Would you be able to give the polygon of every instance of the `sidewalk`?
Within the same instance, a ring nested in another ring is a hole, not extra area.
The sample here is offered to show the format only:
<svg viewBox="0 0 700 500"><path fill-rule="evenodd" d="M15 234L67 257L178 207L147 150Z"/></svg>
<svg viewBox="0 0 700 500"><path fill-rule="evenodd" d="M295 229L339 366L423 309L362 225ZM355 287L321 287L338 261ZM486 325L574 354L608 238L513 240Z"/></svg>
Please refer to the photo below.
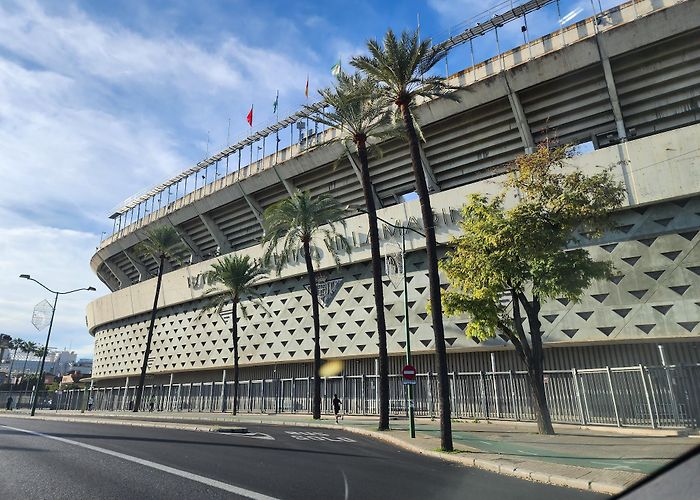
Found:
<svg viewBox="0 0 700 500"><path fill-rule="evenodd" d="M257 423L296 426L308 426L337 428L374 437L412 451L521 478L609 494L618 493L671 460L700 443L697 437L646 435L625 435L606 429L581 429L574 426L555 426L556 436L540 436L533 423L453 421L454 454L439 452L440 434L438 422L425 418L416 419L416 439L411 439L408 434L408 423L406 419L391 420L391 432L376 432L377 417L347 416L337 425L333 417L325 415L321 421L315 421L308 415L278 414L246 414L235 416L219 413L190 413L70 412L39 411L35 418L134 425L143 425L205 431L215 430L219 427ZM24 411L2 412L0 416L31 418Z"/></svg>

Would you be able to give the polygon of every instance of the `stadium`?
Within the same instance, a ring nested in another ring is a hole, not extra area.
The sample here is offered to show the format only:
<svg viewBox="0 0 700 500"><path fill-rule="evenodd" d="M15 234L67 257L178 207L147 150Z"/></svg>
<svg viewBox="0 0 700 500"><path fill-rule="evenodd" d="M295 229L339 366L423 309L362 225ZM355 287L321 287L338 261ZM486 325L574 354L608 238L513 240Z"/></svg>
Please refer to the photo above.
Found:
<svg viewBox="0 0 700 500"><path fill-rule="evenodd" d="M560 298L542 307L548 392L554 420L617 425L696 425L700 415L697 379L700 356L700 49L700 3L696 1L634 0L595 15L449 75L449 84L459 87L460 102L440 98L420 103L414 111L426 139L420 147L440 243L458 234L459 210L470 193L495 193L506 164L546 139L579 145L581 152L570 163L588 174L609 167L626 188L625 206L616 215L616 228L593 242L580 235L585 247L598 259L611 259L620 274L609 281L594 283L578 304ZM112 292L88 304L86 324L95 341L92 380L96 409L128 409L140 371L159 263L137 250L145 230L162 224L175 227L188 252L166 264L153 340L144 402L153 401L159 410L220 411L230 407L232 355L230 318L207 309L205 274L220 255L242 253L261 258L262 212L298 190L332 194L342 206L364 204L356 158L344 155L340 144L316 147L338 134L299 111L231 146L125 203L112 213L114 232L103 240L90 262L93 270ZM313 351L312 320L302 257L277 275L273 273L257 287L264 304L249 303L239 326L241 361L241 411L309 412ZM324 406L338 393L348 413L376 413L377 341L366 215L347 218L345 234L353 252L340 254L340 267L321 249L322 300L321 335L322 358L343 361L342 372L323 381ZM464 335L467 317L444 317L455 415L526 419L530 416L521 363L505 337L480 342ZM392 379L392 412L401 415L407 410L399 373L405 361L404 321L408 321L413 360L418 372L416 410L423 415L436 412L434 336L427 311L428 287L423 238L407 232L408 313L404 313L403 290L385 277L386 320ZM406 142L394 140L382 144L383 156L369 162L378 216L396 225L422 226ZM552 2L539 0L524 3L443 42L462 51L479 37ZM380 226L382 254L395 252L401 236L391 225Z"/></svg>

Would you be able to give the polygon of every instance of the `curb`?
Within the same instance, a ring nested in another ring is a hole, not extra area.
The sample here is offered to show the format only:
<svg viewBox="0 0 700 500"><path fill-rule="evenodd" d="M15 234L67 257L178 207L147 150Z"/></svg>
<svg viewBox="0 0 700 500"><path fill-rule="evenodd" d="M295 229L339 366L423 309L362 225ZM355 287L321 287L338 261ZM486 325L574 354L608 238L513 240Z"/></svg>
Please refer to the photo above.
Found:
<svg viewBox="0 0 700 500"><path fill-rule="evenodd" d="M251 423L257 423L267 425L309 427L338 430L342 430L374 439L414 453L488 471L531 481L612 495L620 493L626 488L619 485L569 477L558 474L550 474L524 468L507 465L484 459L463 457L456 454L451 454L424 449L395 437L380 432L344 425L339 426L319 423L292 421L276 421L272 422L259 419L242 419L235 422L240 424ZM109 424L126 426L160 428L206 432L216 432L222 425L191 424L159 422L131 419L102 419L85 417L51 416L38 416L0 414L0 418L5 417L50 421L57 421L77 423Z"/></svg>

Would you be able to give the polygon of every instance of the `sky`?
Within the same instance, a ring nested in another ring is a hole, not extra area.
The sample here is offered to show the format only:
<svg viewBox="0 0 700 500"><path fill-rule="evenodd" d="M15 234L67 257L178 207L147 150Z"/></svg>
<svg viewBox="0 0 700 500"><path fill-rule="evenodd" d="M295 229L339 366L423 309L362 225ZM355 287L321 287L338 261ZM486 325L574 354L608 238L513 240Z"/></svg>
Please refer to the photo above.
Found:
<svg viewBox="0 0 700 500"><path fill-rule="evenodd" d="M75 350L82 357L92 357L93 341L84 323L87 302L110 292L90 270L89 262L99 242L113 227L108 215L127 198L147 190L249 133L245 118L252 104L255 108L254 128L262 128L274 121L272 104L278 91L280 118L294 112L305 102L304 89L308 74L311 97L332 82L331 67L340 60L345 70L351 57L363 53L368 38L381 38L388 27L398 31L415 28L420 20L421 35L439 42L491 15L483 11L504 12L512 2L496 0L418 0L292 2L272 1L210 0L206 2L126 0L120 2L0 0L0 219L0 332L44 345L47 330L37 331L31 323L34 305L53 296L34 283L17 278L25 272L58 292L93 285L98 292L79 292L59 298L50 346ZM533 39L557 29L559 14L554 4L528 17L528 33ZM560 16L575 12L569 23L592 15L591 1L561 0ZM523 43L519 20L500 29L500 47L503 51ZM477 63L497 53L494 36L486 35L473 43ZM450 73L469 66L471 58L467 45L450 52L448 60ZM595 0L595 7L607 8L619 2Z"/></svg>

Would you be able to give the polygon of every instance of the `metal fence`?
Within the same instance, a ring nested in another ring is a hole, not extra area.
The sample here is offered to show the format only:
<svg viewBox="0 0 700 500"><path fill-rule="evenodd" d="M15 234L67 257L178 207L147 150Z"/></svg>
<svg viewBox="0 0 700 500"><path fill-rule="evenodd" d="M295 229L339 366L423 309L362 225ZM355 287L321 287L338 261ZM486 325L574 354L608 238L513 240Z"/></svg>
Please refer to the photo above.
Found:
<svg viewBox="0 0 700 500"><path fill-rule="evenodd" d="M700 420L700 364L695 365L612 367L593 369L545 371L545 389L553 422L589 425L659 427L697 427ZM533 420L533 408L526 372L504 372L450 373L452 411L455 418L480 419ZM145 411L196 412L220 412L232 409L233 383L212 382L146 386L140 409ZM239 388L239 411L243 413L310 413L313 380L308 377L241 381ZM136 387L129 386L39 393L38 408L58 410L84 410L92 398L92 410L127 411L133 408ZM378 410L377 375L327 377L322 379L322 412L330 414L333 395L337 394L342 401L345 414L376 415ZM436 374L418 374L414 394L414 406L417 416L436 416L439 410ZM405 388L399 375L391 375L390 380L390 412L394 415L406 415L408 406ZM13 397L15 407L31 406L31 392L18 399L19 392L14 392ZM0 401L6 402L9 391L0 392Z"/></svg>

